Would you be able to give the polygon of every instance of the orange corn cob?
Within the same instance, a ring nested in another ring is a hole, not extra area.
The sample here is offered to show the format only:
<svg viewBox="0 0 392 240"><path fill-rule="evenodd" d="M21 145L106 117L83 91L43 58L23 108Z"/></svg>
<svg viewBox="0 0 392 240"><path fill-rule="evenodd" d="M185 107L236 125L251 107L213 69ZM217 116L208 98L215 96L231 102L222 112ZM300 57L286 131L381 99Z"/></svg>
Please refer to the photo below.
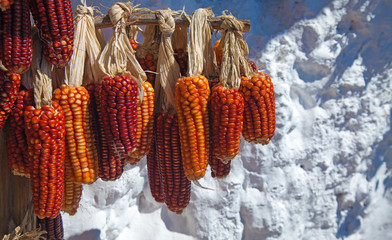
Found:
<svg viewBox="0 0 392 240"><path fill-rule="evenodd" d="M137 110L137 118L136 141L136 149L131 153L129 159L128 157L128 162L132 164L136 164L141 158L148 154L150 150L151 145L151 141L153 137L154 113L154 102L155 102L154 98L155 96L154 89L149 82L143 83L144 95L142 103L138 105Z"/></svg>
<svg viewBox="0 0 392 240"><path fill-rule="evenodd" d="M43 53L46 57L47 61L58 67L64 67L69 60L73 52L74 31L73 14L72 8L70 0L30 0L30 7L35 23L39 30L41 39L43 43Z"/></svg>
<svg viewBox="0 0 392 240"><path fill-rule="evenodd" d="M212 154L210 155L212 155L209 160L209 164L211 168L211 176L214 178L223 178L227 176L230 172L231 166L231 160L229 160L226 164L224 163L218 158Z"/></svg>
<svg viewBox="0 0 392 240"><path fill-rule="evenodd" d="M215 53L217 64L218 68L220 68L222 62L223 52L223 47L224 46L220 45L221 39L218 39L215 43L213 47L213 49Z"/></svg>
<svg viewBox="0 0 392 240"><path fill-rule="evenodd" d="M44 219L37 218L37 228L38 228L43 231L47 232L41 236L45 239L50 240L60 240L64 239L64 235L63 224L61 214L60 214L53 219L51 218L42 218Z"/></svg>
<svg viewBox="0 0 392 240"><path fill-rule="evenodd" d="M31 90L27 90L20 91L17 97L15 104L15 108L10 117L10 130L8 133L8 162L11 170L15 175L19 175L23 176L30 177L28 158L27 143L24 124L24 117L23 113L26 107L34 105L33 91Z"/></svg>
<svg viewBox="0 0 392 240"><path fill-rule="evenodd" d="M164 200L170 211L180 213L189 203L191 191L191 183L185 175L181 157L180 140L178 126L177 116L173 114L160 113L157 118L156 131L157 131L156 138L156 147L160 169L161 183L162 183Z"/></svg>
<svg viewBox="0 0 392 240"><path fill-rule="evenodd" d="M15 73L1 71L0 69L0 130L2 129L13 107L16 100L20 85L21 81L20 80L20 75Z"/></svg>
<svg viewBox="0 0 392 240"><path fill-rule="evenodd" d="M175 89L176 109L177 109L180 134L182 159L185 172L186 175L189 180L197 180L203 177L208 163L209 149L209 131L208 100L210 92L208 81L204 76L199 75L194 77L186 77L178 79Z"/></svg>
<svg viewBox="0 0 392 240"><path fill-rule="evenodd" d="M65 119L66 141L66 150L69 158L65 161L70 161L73 170L74 182L79 184L86 183L92 183L98 178L98 153L94 141L95 141L92 130L91 116L88 108L89 102L89 95L87 90L83 87L70 87L64 84L62 86L54 91L53 100L59 103L64 111Z"/></svg>
<svg viewBox="0 0 392 240"><path fill-rule="evenodd" d="M10 8L2 13L0 10L0 49L0 59L2 63L9 71L21 74L29 69L32 59L32 40L30 16L29 1L20 0L16 0Z"/></svg>
<svg viewBox="0 0 392 240"><path fill-rule="evenodd" d="M155 141L155 138L157 137L153 137L151 148L147 156L147 163L148 177L150 189L152 195L157 202L161 202L162 203L164 202L162 185L161 181L160 168L157 153Z"/></svg>
<svg viewBox="0 0 392 240"><path fill-rule="evenodd" d="M0 10L4 11L10 8L10 7L14 2L14 0L0 0Z"/></svg>
<svg viewBox="0 0 392 240"><path fill-rule="evenodd" d="M213 89L211 97L211 111L212 147L212 155L220 160L224 163L226 163L237 155L239 151L239 146L243 123L244 99L237 89L229 89L220 85L214 88Z"/></svg>
<svg viewBox="0 0 392 240"><path fill-rule="evenodd" d="M64 189L63 200L61 210L71 215L74 215L77 211L81 197L82 191L82 184L78 184L74 183L74 176L72 167L70 162L66 160L65 164L64 185Z"/></svg>
<svg viewBox="0 0 392 240"><path fill-rule="evenodd" d="M44 217L55 218L60 212L63 195L64 168L65 148L65 136L64 113L60 105L56 102L52 102L52 106L44 105L41 109L29 106L25 109L24 113L25 131L27 138L30 167L30 175L33 199L33 205L35 214L40 218L46 218Z"/></svg>
<svg viewBox="0 0 392 240"><path fill-rule="evenodd" d="M275 127L275 100L273 84L270 77L264 73L260 72L250 78L242 77L241 85L239 90L244 98L245 104L244 117L243 136L246 141L254 143L259 143L264 145L268 144L271 139L274 135Z"/></svg>

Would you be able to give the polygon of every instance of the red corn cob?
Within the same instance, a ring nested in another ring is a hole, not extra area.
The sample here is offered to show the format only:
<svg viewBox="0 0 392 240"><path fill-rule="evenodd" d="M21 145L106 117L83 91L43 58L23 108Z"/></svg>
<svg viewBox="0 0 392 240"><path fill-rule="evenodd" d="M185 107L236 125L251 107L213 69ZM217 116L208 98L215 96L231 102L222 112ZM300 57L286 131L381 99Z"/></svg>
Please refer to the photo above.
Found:
<svg viewBox="0 0 392 240"><path fill-rule="evenodd" d="M55 218L60 212L62 203L63 193L65 146L65 136L64 113L60 105L56 102L52 102L52 106L44 105L41 109L29 106L25 109L24 113L25 131L27 138L30 167L30 175L33 199L33 205L35 214L40 218L46 218L44 217Z"/></svg>
<svg viewBox="0 0 392 240"><path fill-rule="evenodd" d="M240 138L243 126L243 121L244 101L242 96L237 89L229 89L222 86L218 86L213 89L211 97L211 112L212 146L212 153L214 157L220 159L224 163L226 163L237 155L239 151Z"/></svg>
<svg viewBox="0 0 392 240"><path fill-rule="evenodd" d="M60 240L64 239L63 228L63 224L61 214L60 214L53 219L51 218L42 218L44 219L37 218L37 227L44 231L48 232L47 233L43 235L44 239L51 240Z"/></svg>
<svg viewBox="0 0 392 240"><path fill-rule="evenodd" d="M1 47L0 59L2 63L9 71L21 74L29 69L32 59L32 40L30 16L29 1L20 0L16 0L10 8L4 12L0 12L0 39Z"/></svg>
<svg viewBox="0 0 392 240"><path fill-rule="evenodd" d="M0 69L0 130L2 129L13 107L16 100L20 85L20 75L15 73L1 71Z"/></svg>
<svg viewBox="0 0 392 240"><path fill-rule="evenodd" d="M151 149L148 154L147 157L147 165L149 184L151 193L155 200L162 203L164 202L163 191L161 179L159 161L158 159L156 147L155 140L156 137L154 135L151 145Z"/></svg>
<svg viewBox="0 0 392 240"><path fill-rule="evenodd" d="M154 108L155 96L154 89L148 81L143 84L144 95L142 103L138 105L137 110L137 118L136 141L136 147L135 151L133 151L128 159L129 164L135 164L150 151L151 143L153 136L154 114Z"/></svg>
<svg viewBox="0 0 392 240"><path fill-rule="evenodd" d="M214 178L223 178L227 176L230 172L231 166L231 160L229 160L226 164L224 163L218 158L212 154L210 155L212 155L209 159L209 164L211 168L211 176Z"/></svg>
<svg viewBox="0 0 392 240"><path fill-rule="evenodd" d="M20 91L17 97L15 104L15 108L10 117L10 130L8 134L8 162L11 170L15 175L19 175L23 176L30 177L28 158L27 143L24 124L24 111L26 107L34 105L33 91L31 90L27 90Z"/></svg>
<svg viewBox="0 0 392 240"><path fill-rule="evenodd" d="M274 135L275 127L275 101L273 84L270 77L264 73L260 72L249 79L242 77L241 85L239 90L244 98L245 104L244 117L243 136L246 141L254 143L259 143L264 145L268 144L271 139Z"/></svg>
<svg viewBox="0 0 392 240"><path fill-rule="evenodd" d="M31 11L35 22L39 30L41 39L43 43L43 52L48 62L49 62L58 67L64 67L71 57L73 50L74 31L73 14L72 8L70 0L31 0L30 5Z"/></svg>
<svg viewBox="0 0 392 240"><path fill-rule="evenodd" d="M185 175L184 169L182 165L179 130L178 125L177 116L173 114L160 113L157 118L156 131L157 129L156 140L156 146L160 169L161 181L163 188L163 192L164 200L170 211L180 213L189 203L191 191L191 183Z"/></svg>

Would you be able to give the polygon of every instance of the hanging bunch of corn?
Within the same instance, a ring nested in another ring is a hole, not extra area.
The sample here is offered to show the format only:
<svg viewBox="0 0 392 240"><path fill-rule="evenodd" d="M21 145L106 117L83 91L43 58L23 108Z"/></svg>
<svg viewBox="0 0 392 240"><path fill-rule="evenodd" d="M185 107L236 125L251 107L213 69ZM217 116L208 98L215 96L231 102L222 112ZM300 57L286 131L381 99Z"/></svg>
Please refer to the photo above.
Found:
<svg viewBox="0 0 392 240"><path fill-rule="evenodd" d="M91 27L93 27L93 9L79 4L76 11L75 26L75 31L74 54L66 68L66 79L67 84L63 84L60 88L55 89L53 96L53 100L59 103L62 107L65 114L66 148L70 169L73 173L73 182L79 184L85 183L86 184L94 182L98 177L98 155L93 128L93 119L89 110L90 96L86 88L82 86L85 62L86 62L87 49L86 45L90 40L88 35L95 34L91 32ZM90 29L90 32L85 30Z"/></svg>
<svg viewBox="0 0 392 240"><path fill-rule="evenodd" d="M30 7L35 23L39 30L40 34L40 38L43 44L43 52L48 62L58 67L64 67L70 59L73 52L74 31L73 16L73 12L70 0L30 0Z"/></svg>
<svg viewBox="0 0 392 240"><path fill-rule="evenodd" d="M274 135L275 129L275 100L273 84L270 77L266 73L258 72L249 78L245 77L242 77L241 85L239 89L244 98L245 102L244 121L243 136L246 141L254 143L258 143L264 145L268 144L271 139Z"/></svg>
<svg viewBox="0 0 392 240"><path fill-rule="evenodd" d="M108 163L104 166L109 168L102 172L110 173L110 177L103 176L109 180L113 180L121 176L125 160L135 151L136 144L137 108L137 98L139 90L140 101L143 102L143 91L142 84L146 79L145 73L137 61L128 37L126 33L125 22L135 8L129 3L115 3L109 10L109 15L114 27L113 33L101 54L98 61L102 71L106 74L103 78L97 96L96 102L100 119L104 128L104 132L105 140L108 145Z"/></svg>
<svg viewBox="0 0 392 240"><path fill-rule="evenodd" d="M3 11L4 11L10 8L10 7L14 2L14 0L0 0L0 10Z"/></svg>
<svg viewBox="0 0 392 240"><path fill-rule="evenodd" d="M44 219L37 218L37 227L41 230L47 232L41 236L44 237L42 238L49 240L59 240L64 239L64 232L62 218L60 213L57 217L53 218L42 218Z"/></svg>
<svg viewBox="0 0 392 240"><path fill-rule="evenodd" d="M0 60L6 69L9 71L20 74L26 71L30 66L32 58L32 38L30 16L29 1L21 0L15 0L11 7L4 12L0 11Z"/></svg>
<svg viewBox="0 0 392 240"><path fill-rule="evenodd" d="M205 9L199 9L194 12L190 27L190 37L188 49L189 63L189 77L185 77L178 79L175 89L176 109L177 109L180 131L181 149L184 169L186 175L189 180L197 180L203 177L208 163L210 138L209 131L209 124L208 103L210 92L208 80L202 74L208 76L215 75L216 70L213 61L213 52L211 44L211 28L207 20L212 12Z"/></svg>
<svg viewBox="0 0 392 240"><path fill-rule="evenodd" d="M157 65L158 53L160 38L160 33L158 25L147 25L143 33L144 40L142 45L138 46L136 50L136 56L139 63L142 69L146 71L147 81L151 83L153 87L155 84Z"/></svg>
<svg viewBox="0 0 392 240"><path fill-rule="evenodd" d="M247 68L250 71L247 61L243 54L244 43L241 31L244 25L232 16L223 15L225 19L221 26L223 33L222 38L220 42L222 46L222 52L220 70L220 81L213 89L211 97L211 122L212 144L212 154L209 162L212 170L212 175L220 178L228 174L230 170L230 162L239 152L240 139L243 125L244 99L238 90L241 80L241 69ZM228 167L221 164L228 164Z"/></svg>
<svg viewBox="0 0 392 240"><path fill-rule="evenodd" d="M15 73L9 72L5 72L1 70L0 71L0 130L2 129L13 107L17 97L18 92L20 85L20 75Z"/></svg>
<svg viewBox="0 0 392 240"><path fill-rule="evenodd" d="M159 95L157 106L158 111L156 125L156 157L158 160L159 172L164 201L170 211L180 213L189 203L191 191L191 183L187 178L184 171L181 153L179 129L176 111L175 93L175 85L177 80L181 75L179 66L175 59L171 42L171 38L175 28L175 23L172 16L173 12L170 10L162 10L157 13L160 28L162 35L159 51L158 62L158 70L159 74L157 77L156 88ZM150 181L156 181L156 175L154 179L150 179Z"/></svg>
<svg viewBox="0 0 392 240"><path fill-rule="evenodd" d="M35 105L34 104L33 90L32 89L28 90L23 90L18 93L17 99L15 103L15 107L10 117L10 127L11 131L8 132L8 161L10 168L14 175L18 175L23 176L30 177L28 158L27 143L25 131L24 120L24 111L26 107Z"/></svg>

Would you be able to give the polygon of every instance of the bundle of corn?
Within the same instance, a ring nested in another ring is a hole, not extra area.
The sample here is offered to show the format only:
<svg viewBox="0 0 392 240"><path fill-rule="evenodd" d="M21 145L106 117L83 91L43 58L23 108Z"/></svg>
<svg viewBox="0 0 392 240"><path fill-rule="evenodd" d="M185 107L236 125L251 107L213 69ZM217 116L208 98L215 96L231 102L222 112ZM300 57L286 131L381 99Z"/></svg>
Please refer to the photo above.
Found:
<svg viewBox="0 0 392 240"><path fill-rule="evenodd" d="M35 23L40 31L40 38L43 44L43 53L48 61L57 67L64 67L70 59L73 52L74 30L72 5L70 0L30 0L30 7Z"/></svg>
<svg viewBox="0 0 392 240"><path fill-rule="evenodd" d="M34 105L33 90L32 89L28 90L23 90L18 93L17 99L15 103L15 107L10 117L10 127L11 131L8 132L8 161L10 168L14 175L17 175L29 177L30 176L28 160L27 142L26 138L24 122L24 111L26 107Z"/></svg>
<svg viewBox="0 0 392 240"><path fill-rule="evenodd" d="M47 231L45 232L47 233L42 235L43 238L49 240L60 240L64 239L64 232L62 219L61 215L56 216L58 217L52 218L45 218L41 219L39 217L37 220L37 228L38 228L43 231Z"/></svg>
<svg viewBox="0 0 392 240"><path fill-rule="evenodd" d="M162 203L164 202L163 191L161 180L160 167L160 162L157 155L156 145L155 140L156 142L156 136L154 136L152 141L151 144L151 149L148 154L147 157L147 163L148 177L149 185L151 193L155 200L156 201Z"/></svg>
<svg viewBox="0 0 392 240"><path fill-rule="evenodd" d="M9 71L20 74L26 71L30 66L32 58L32 38L30 16L29 1L21 0L15 0L15 1L10 8L3 12L0 11L0 41L1 45L0 54L0 60L4 66Z"/></svg>
<svg viewBox="0 0 392 240"><path fill-rule="evenodd" d="M202 74L209 76L215 75L215 67L213 63L213 52L211 44L211 36L212 32L207 20L212 12L205 9L199 9L194 12L190 27L190 37L188 49L189 63L189 77L185 77L178 79L175 89L176 109L177 109L180 131L181 149L184 169L186 175L189 180L197 180L203 177L208 163L210 138L209 131L209 126L208 101L210 93L208 80Z"/></svg>
<svg viewBox="0 0 392 240"><path fill-rule="evenodd" d="M5 72L1 70L0 71L0 130L2 129L13 107L16 100L20 85L20 75L15 73L9 72Z"/></svg>
<svg viewBox="0 0 392 240"><path fill-rule="evenodd" d="M145 156L149 153L153 136L154 115L154 111L155 95L154 89L150 83L147 81L143 83L144 98L142 102L138 104L137 109L137 114L136 137L136 147L134 151L129 154L128 161L131 164L135 164L140 161L141 158ZM137 99L140 100L140 98Z"/></svg>
<svg viewBox="0 0 392 240"><path fill-rule="evenodd" d="M147 81L151 83L153 87L155 84L157 66L158 50L159 46L160 32L158 26L154 25L147 25L143 33L144 40L142 45L138 46L136 50L137 59L142 69L146 71Z"/></svg>
<svg viewBox="0 0 392 240"><path fill-rule="evenodd" d="M163 199L169 210L174 212L179 213L188 205L190 199L191 189L191 182L186 178L183 166L181 152L179 130L175 104L175 98L174 94L176 81L181 75L179 66L175 59L171 42L171 38L175 28L175 23L172 15L174 12L170 10L162 10L157 13L159 25L162 35L159 51L158 62L158 70L159 74L157 78L156 87L160 101L157 104L157 109L161 110L157 116L156 127L156 157L158 161L160 183L163 193ZM151 180L156 182L156 179Z"/></svg>
<svg viewBox="0 0 392 240"><path fill-rule="evenodd" d="M33 80L35 106L29 106L25 108L24 113L25 134L27 138L28 160L30 168L30 177L32 190L33 206L35 214L40 218L55 218L60 212L63 195L64 167L65 151L65 122L64 113L60 105L56 102L51 102L52 94L51 71L52 65L48 63L40 53L42 52L39 39L37 35L34 36L34 53L36 57L33 61L31 66L32 72L36 74Z"/></svg>
<svg viewBox="0 0 392 240"><path fill-rule="evenodd" d="M273 84L270 77L264 73L260 72L255 74L250 78L242 77L241 85L239 89L244 98L245 102L244 121L243 136L246 141L254 143L258 143L264 145L268 144L271 139L274 135L275 129L275 100Z"/></svg>
<svg viewBox="0 0 392 240"><path fill-rule="evenodd" d="M126 157L130 157L136 146L137 105L138 90L140 92L140 101L143 102L143 91L142 84L147 78L136 58L125 29L125 22L135 8L129 3L115 3L109 10L109 14L111 21L114 26L114 30L112 35L102 52L98 60L100 68L106 74L103 78L98 91L96 102L100 120L104 129L105 140L108 145L108 163L103 166L110 168L99 172L110 173L110 176L100 176L102 179L113 180L121 176Z"/></svg>
<svg viewBox="0 0 392 240"><path fill-rule="evenodd" d="M10 7L14 2L14 0L0 0L0 10L4 11L10 8Z"/></svg>

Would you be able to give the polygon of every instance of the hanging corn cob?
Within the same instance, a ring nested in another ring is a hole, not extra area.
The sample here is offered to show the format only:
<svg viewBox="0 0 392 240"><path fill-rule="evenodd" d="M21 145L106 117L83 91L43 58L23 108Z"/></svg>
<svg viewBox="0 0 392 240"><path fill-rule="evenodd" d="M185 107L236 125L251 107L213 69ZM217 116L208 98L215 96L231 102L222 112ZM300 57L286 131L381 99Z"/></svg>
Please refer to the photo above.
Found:
<svg viewBox="0 0 392 240"><path fill-rule="evenodd" d="M246 141L254 143L258 143L264 145L268 144L271 139L274 135L275 129L275 100L273 84L270 77L264 73L260 72L250 78L242 77L241 85L239 90L243 96L245 101L243 136Z"/></svg>
<svg viewBox="0 0 392 240"><path fill-rule="evenodd" d="M209 159L209 164L211 168L211 176L215 178L223 178L227 176L230 172L231 166L231 160L230 160L226 163L224 163L212 153L212 155Z"/></svg>
<svg viewBox="0 0 392 240"><path fill-rule="evenodd" d="M51 218L42 218L44 219L37 218L37 228L38 228L43 231L47 231L45 232L47 233L42 235L43 238L49 240L60 240L64 239L64 232L62 219L61 215L59 215L53 219Z"/></svg>
<svg viewBox="0 0 392 240"><path fill-rule="evenodd" d="M218 68L220 68L222 63L223 49L223 44L221 44L221 39L218 39L215 43L213 47Z"/></svg>
<svg viewBox="0 0 392 240"><path fill-rule="evenodd" d="M65 160L64 188L63 201L62 203L61 210L65 212L66 212L72 216L76 213L78 208L82 193L82 184L78 184L74 183L74 176L73 169L70 162ZM65 157L68 158L68 156Z"/></svg>
<svg viewBox="0 0 392 240"><path fill-rule="evenodd" d="M102 52L98 60L100 68L106 75L102 79L96 101L99 111L98 110L100 120L104 128L104 136L108 146L108 154L109 158L108 167L105 172L109 172L111 176L119 177L123 171L124 161L135 151L136 143L137 105L137 100L138 90L140 93L140 100L143 101L143 91L142 84L146 79L145 73L138 63L126 32L125 26L125 22L135 8L128 3L115 3L109 10L109 15L115 29L111 37ZM114 180L115 178L105 176L106 179Z"/></svg>
<svg viewBox="0 0 392 240"><path fill-rule="evenodd" d="M149 82L145 81L143 84L144 95L143 100L137 107L137 114L136 137L136 147L134 151L133 151L128 158L128 162L131 164L135 164L150 151L151 143L153 136L154 114L154 108L155 96L154 89Z"/></svg>
<svg viewBox="0 0 392 240"><path fill-rule="evenodd" d="M3 11L4 11L10 8L10 7L14 2L14 0L0 0L0 10Z"/></svg>
<svg viewBox="0 0 392 240"><path fill-rule="evenodd" d="M209 116L207 107L210 91L207 78L200 74L203 73L208 76L215 75L216 70L213 61L213 50L210 42L211 36L211 30L206 18L213 13L205 9L199 9L194 12L190 27L190 38L188 50L189 62L189 77L185 77L178 79L175 89L176 108L177 110L179 123L182 155L184 169L186 175L189 180L197 180L203 177L208 163L210 134L209 136ZM200 41L201 38L206 41Z"/></svg>
<svg viewBox="0 0 392 240"><path fill-rule="evenodd" d="M23 176L30 177L28 158L27 143L24 124L24 111L26 107L34 105L33 92L31 88L30 90L24 90L20 91L18 95L15 103L15 107L10 117L10 127L11 131L8 132L8 162L11 170L13 174Z"/></svg>
<svg viewBox="0 0 392 240"><path fill-rule="evenodd" d="M142 69L146 71L147 81L151 83L153 87L155 84L156 75L157 74L153 73L157 71L158 49L159 48L160 32L158 26L154 25L147 25L143 33L144 40L143 44L139 46L136 50L137 59Z"/></svg>
<svg viewBox="0 0 392 240"><path fill-rule="evenodd" d="M157 155L156 144L156 136L154 136L151 145L151 149L148 154L147 157L147 163L148 177L149 185L151 193L155 200L155 201L163 203L164 201L162 184L160 172L160 162Z"/></svg>
<svg viewBox="0 0 392 240"><path fill-rule="evenodd" d="M188 55L186 51L188 39L188 31L187 27L178 25L176 25L175 30L172 37L172 44L174 51L174 56L176 60L179 65L181 73L181 76L186 76L188 71Z"/></svg>
<svg viewBox="0 0 392 240"><path fill-rule="evenodd" d="M5 68L9 71L20 74L26 71L30 66L32 58L32 38L30 16L29 1L21 0L15 0L15 1L10 8L3 12L0 11L0 50L0 59Z"/></svg>
<svg viewBox="0 0 392 240"><path fill-rule="evenodd" d="M191 183L186 177L183 166L181 152L179 131L177 114L175 112L175 98L174 94L176 81L181 75L179 66L175 59L171 41L171 38L175 28L175 24L171 10L162 10L157 13L160 28L162 35L159 51L158 62L158 70L159 74L157 78L156 86L160 101L157 101L157 109L161 110L157 116L156 127L156 156L158 163L161 183L160 183L163 193L163 198L169 210L174 212L179 213L188 205L190 199L191 189Z"/></svg>
<svg viewBox="0 0 392 240"><path fill-rule="evenodd" d="M73 52L74 30L72 5L70 0L30 0L30 7L35 23L40 31L40 38L43 44L43 53L48 61L57 67L64 67L70 59Z"/></svg>
<svg viewBox="0 0 392 240"><path fill-rule="evenodd" d="M161 183L163 188L163 194L164 200L170 211L180 213L189 203L191 191L191 182L186 178L182 164L181 152L177 118L176 114L159 113L157 118L156 129L157 130L156 137L156 141L157 153L159 161L161 179L162 179Z"/></svg>
<svg viewBox="0 0 392 240"><path fill-rule="evenodd" d="M15 73L9 72L5 72L1 70L0 71L0 130L2 129L13 107L17 97L18 92L20 85L20 75Z"/></svg>

